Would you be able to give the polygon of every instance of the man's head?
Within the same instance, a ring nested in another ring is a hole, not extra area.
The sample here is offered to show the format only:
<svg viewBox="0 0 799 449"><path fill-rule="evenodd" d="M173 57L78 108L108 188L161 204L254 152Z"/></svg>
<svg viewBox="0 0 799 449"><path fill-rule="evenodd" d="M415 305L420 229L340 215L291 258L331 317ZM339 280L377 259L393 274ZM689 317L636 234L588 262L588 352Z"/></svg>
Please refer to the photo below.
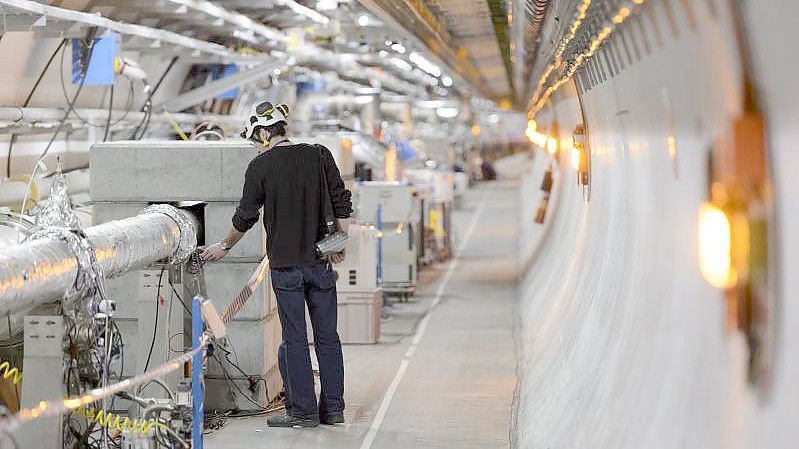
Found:
<svg viewBox="0 0 799 449"><path fill-rule="evenodd" d="M287 122L289 114L289 109L287 105L281 104L274 106L271 102L265 101L255 105L252 110L241 136L246 139L268 146L270 140L274 140L277 137L286 135Z"/></svg>

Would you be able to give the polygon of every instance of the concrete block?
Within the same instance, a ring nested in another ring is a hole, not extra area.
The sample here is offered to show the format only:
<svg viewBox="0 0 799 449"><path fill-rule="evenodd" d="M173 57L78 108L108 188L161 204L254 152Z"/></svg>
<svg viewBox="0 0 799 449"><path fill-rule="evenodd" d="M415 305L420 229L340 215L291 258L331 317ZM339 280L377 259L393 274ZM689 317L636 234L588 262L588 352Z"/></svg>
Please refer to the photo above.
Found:
<svg viewBox="0 0 799 449"><path fill-rule="evenodd" d="M95 201L113 200L131 196L137 189L137 180L135 176L136 154L124 147L103 145L95 145L90 151L90 197Z"/></svg>
<svg viewBox="0 0 799 449"><path fill-rule="evenodd" d="M277 314L272 314L266 319L259 321L231 322L227 327L227 344L218 343L220 355L224 353L223 349L231 352L230 359L235 362L247 375L261 375L277 364L277 348L280 342L275 340L275 326L279 326ZM208 371L210 375L222 376L224 373L217 362L209 363ZM228 366L228 371L232 376L235 368Z"/></svg>
<svg viewBox="0 0 799 449"><path fill-rule="evenodd" d="M219 196L221 175L220 158L219 152L196 151L192 148L170 148L163 151L153 151L148 148L136 148L136 162L134 174L137 189L135 193L137 198L147 198L151 200L167 200L187 199L200 200Z"/></svg>
<svg viewBox="0 0 799 449"><path fill-rule="evenodd" d="M206 409L221 411L236 409L246 411L258 411L260 408L252 402L265 406L275 400L283 390L283 384L278 367L274 366L268 373L258 377L264 380L256 380L254 387L255 391L250 390L250 381L239 374L238 378L231 373L232 381L238 388L237 390L224 376L209 375L205 377L206 395L205 399ZM247 399L241 395L246 393Z"/></svg>
<svg viewBox="0 0 799 449"><path fill-rule="evenodd" d="M221 184L220 188L221 193L220 200L237 201L241 198L245 175L246 170L250 162L258 153L252 145L248 144L248 146L232 148L221 152L221 159L220 176Z"/></svg>
<svg viewBox="0 0 799 449"><path fill-rule="evenodd" d="M231 220L239 202L210 202L205 205L204 212L204 227L206 244L218 242L225 238L232 225ZM228 261L260 261L266 254L266 232L260 219L253 228L249 230L238 244L232 248L224 260Z"/></svg>
<svg viewBox="0 0 799 449"><path fill-rule="evenodd" d="M93 204L93 224L96 225L115 220L125 219L136 216L140 213L148 206L148 202L97 202Z"/></svg>
<svg viewBox="0 0 799 449"><path fill-rule="evenodd" d="M250 161L256 154L251 144L243 141L219 142L191 142L157 141L127 142L123 141L99 143L93 145L90 152L91 178L91 194L94 201L138 201L161 202L188 201L235 201L240 198L245 172Z"/></svg>
<svg viewBox="0 0 799 449"><path fill-rule="evenodd" d="M208 298L212 300L221 314L225 309L240 292L257 268L259 263L227 263L223 261L221 262L206 264L204 268L205 281ZM244 321L261 320L269 314L272 307L270 303L271 280L268 274L264 280L254 292L244 307L233 320L236 321Z"/></svg>

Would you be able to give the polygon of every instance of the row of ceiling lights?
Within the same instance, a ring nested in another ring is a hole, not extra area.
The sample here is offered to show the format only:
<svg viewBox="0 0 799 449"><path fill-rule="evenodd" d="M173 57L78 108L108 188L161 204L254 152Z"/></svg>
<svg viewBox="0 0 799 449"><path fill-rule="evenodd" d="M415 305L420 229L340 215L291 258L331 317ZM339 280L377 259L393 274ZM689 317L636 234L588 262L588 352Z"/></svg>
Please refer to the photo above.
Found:
<svg viewBox="0 0 799 449"><path fill-rule="evenodd" d="M274 41L280 41L286 39L279 31L258 23L240 14L233 14L207 0L168 0L180 6L174 12L184 14L190 9L198 10L218 19L222 23L228 21L239 26L234 32L234 36L243 40L253 43L257 43L257 34ZM431 62L420 53L411 51L407 58L425 75L425 81L431 86L439 86L439 83L446 88L452 87L454 83L452 78L443 74L439 66ZM321 24L329 24L329 18L312 9L302 5L293 0L274 0L278 3L291 9L295 12ZM318 0L315 9L323 11L331 11L337 9L340 4L339 0ZM401 70L411 71L415 68L403 58L393 57L390 61L393 65ZM386 45L392 50L403 55L407 52L407 48L400 42L386 41ZM361 14L357 19L358 26L364 27L377 22L367 14ZM439 88L437 94L446 95L448 91ZM378 53L382 57L387 57L389 53L383 50Z"/></svg>
<svg viewBox="0 0 799 449"><path fill-rule="evenodd" d="M426 58L420 53L412 51L408 55L408 59L410 63L404 59L399 57L393 57L390 59L391 63L402 70L409 71L413 69L412 63L420 70L429 76L428 79L430 85L438 85L439 81L445 87L451 87L454 83L452 78L448 75L444 75L440 67ZM408 50L401 42L386 40L385 42L386 46L395 52L402 55L406 54ZM389 51L382 50L377 54L381 57L385 57L389 56Z"/></svg>

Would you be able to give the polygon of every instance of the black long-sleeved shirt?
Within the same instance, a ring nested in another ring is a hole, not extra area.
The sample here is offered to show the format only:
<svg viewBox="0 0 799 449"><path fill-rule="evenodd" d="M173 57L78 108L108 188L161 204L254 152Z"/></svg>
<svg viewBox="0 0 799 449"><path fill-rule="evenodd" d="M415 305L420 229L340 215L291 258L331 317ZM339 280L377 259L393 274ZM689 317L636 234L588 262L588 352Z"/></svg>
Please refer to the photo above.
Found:
<svg viewBox="0 0 799 449"><path fill-rule="evenodd" d="M334 213L336 218L348 218L352 211L351 192L346 189L332 155L327 148L305 144L289 144L275 147L255 157L250 163L246 172L242 198L232 221L234 228L241 232L247 232L258 220L260 207L264 209L263 223L267 233L267 252L272 268L298 266L316 260L315 244L322 236L322 193L320 161L323 165Z"/></svg>

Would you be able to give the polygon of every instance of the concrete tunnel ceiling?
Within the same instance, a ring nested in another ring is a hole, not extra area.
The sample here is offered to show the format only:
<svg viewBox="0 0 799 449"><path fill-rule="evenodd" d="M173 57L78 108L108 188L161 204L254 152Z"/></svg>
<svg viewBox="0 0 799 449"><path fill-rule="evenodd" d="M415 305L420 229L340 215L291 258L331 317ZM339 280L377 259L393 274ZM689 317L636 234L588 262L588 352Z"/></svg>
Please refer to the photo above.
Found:
<svg viewBox="0 0 799 449"><path fill-rule="evenodd" d="M479 92L497 102L513 103L514 94L512 86L508 17L508 1L497 0L359 0L363 5L379 16L389 16L411 32L452 67L456 67L460 72Z"/></svg>

